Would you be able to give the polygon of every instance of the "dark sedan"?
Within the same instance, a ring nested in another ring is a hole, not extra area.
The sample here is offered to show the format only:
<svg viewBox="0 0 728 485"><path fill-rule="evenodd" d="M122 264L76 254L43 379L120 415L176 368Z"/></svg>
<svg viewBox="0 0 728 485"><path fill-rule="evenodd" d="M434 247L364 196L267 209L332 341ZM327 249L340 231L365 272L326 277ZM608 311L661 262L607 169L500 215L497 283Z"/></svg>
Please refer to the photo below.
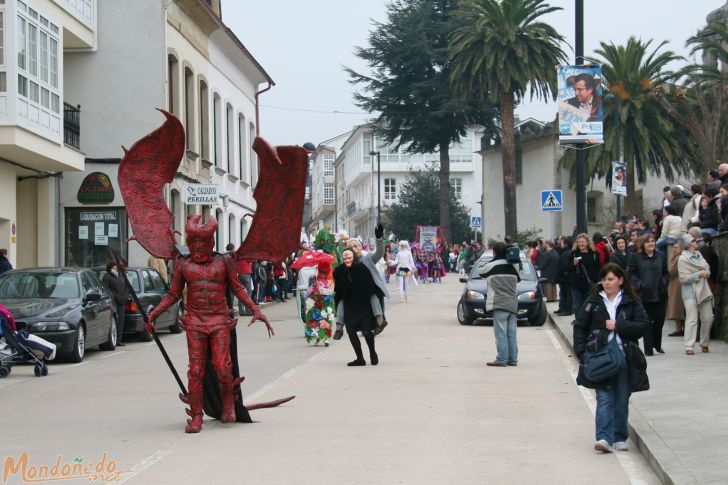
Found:
<svg viewBox="0 0 728 485"><path fill-rule="evenodd" d="M486 309L487 281L480 277L480 271L483 266L492 260L492 252L487 252L476 261L467 278L460 278L460 281L466 283L457 307L457 317L460 324L470 325L477 319L492 318L492 313ZM522 255L519 273L522 280L517 284L518 302L518 311L517 318L522 319L528 319L530 325L540 326L544 324L547 317L547 313L539 278L535 269L531 262Z"/></svg>
<svg viewBox="0 0 728 485"><path fill-rule="evenodd" d="M113 350L116 346L116 319L111 298L103 288L95 273L87 269L75 268L36 268L32 269L9 271L0 276L0 300L13 314L19 329L25 328L30 332L57 345L57 355L73 362L81 362L85 355L86 349L98 345L103 350Z"/></svg>
<svg viewBox="0 0 728 485"><path fill-rule="evenodd" d="M152 308L157 306L168 291L168 286L157 271L150 267L128 267L126 271L127 277L143 308L148 311ZM153 337L144 330L144 323L140 308L130 296L125 308L125 318L124 333L137 335L141 341L149 341ZM181 329L178 324L178 304L175 304L155 320L155 329L169 329L171 333L180 333ZM101 280L106 269L100 268L93 268Z"/></svg>

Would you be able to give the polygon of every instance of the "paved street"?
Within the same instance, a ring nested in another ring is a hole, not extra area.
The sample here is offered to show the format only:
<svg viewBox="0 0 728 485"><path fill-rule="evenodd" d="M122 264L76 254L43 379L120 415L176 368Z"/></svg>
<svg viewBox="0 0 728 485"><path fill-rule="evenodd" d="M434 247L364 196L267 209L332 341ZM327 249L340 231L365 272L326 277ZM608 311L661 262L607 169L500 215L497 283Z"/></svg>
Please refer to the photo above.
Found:
<svg viewBox="0 0 728 485"><path fill-rule="evenodd" d="M64 462L97 462L105 452L126 472L119 477L130 484L244 483L287 484L369 483L380 484L588 483L660 483L637 452L601 455L593 451L593 413L571 374L573 362L551 327L519 327L519 366L514 368L487 368L484 361L494 358L495 347L491 325L459 326L455 318L455 307L461 286L451 274L443 285L419 285L408 304L400 304L395 291L388 312L391 324L377 341L381 365L348 369L345 364L354 357L348 341L336 342L329 348L306 345L292 302L264 306L279 335L269 340L262 326L240 327L241 370L249 378L242 387L248 403L296 394L295 400L278 408L253 411L254 424L223 425L208 419L200 435L184 435L185 416L175 383L153 343L132 343L112 353L91 352L81 365L55 364L46 378L33 378L31 367L16 367L10 377L0 382L3 421L0 454L4 459L28 451L31 466L53 465L58 454ZM180 370L185 370L185 336L163 334L162 339ZM7 483L23 483L15 476Z"/></svg>

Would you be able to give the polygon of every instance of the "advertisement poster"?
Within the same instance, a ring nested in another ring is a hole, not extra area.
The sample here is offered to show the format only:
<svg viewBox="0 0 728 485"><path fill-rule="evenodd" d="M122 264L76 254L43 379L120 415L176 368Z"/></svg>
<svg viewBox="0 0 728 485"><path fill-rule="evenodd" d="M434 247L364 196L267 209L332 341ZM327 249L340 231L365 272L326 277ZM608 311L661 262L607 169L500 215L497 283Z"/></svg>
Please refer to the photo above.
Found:
<svg viewBox="0 0 728 485"><path fill-rule="evenodd" d="M623 196L627 196L627 186L626 181L627 163L614 161L612 164L612 180L611 189L612 193Z"/></svg>
<svg viewBox="0 0 728 485"><path fill-rule="evenodd" d="M559 136L561 144L579 144L583 143L596 144L603 143L603 92L601 66L557 66L558 84Z"/></svg>
<svg viewBox="0 0 728 485"><path fill-rule="evenodd" d="M434 251L437 246L438 241L437 234L437 226L421 226L419 234L419 239L420 247L425 251Z"/></svg>

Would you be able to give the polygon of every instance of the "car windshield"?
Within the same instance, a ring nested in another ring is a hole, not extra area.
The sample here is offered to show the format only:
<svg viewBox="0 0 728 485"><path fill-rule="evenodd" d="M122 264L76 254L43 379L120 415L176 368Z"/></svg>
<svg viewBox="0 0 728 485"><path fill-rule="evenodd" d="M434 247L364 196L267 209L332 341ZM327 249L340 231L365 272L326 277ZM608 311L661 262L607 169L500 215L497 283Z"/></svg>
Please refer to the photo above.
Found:
<svg viewBox="0 0 728 485"><path fill-rule="evenodd" d="M537 275L531 262L524 258L521 258L521 264L519 270L521 280L528 281L537 281ZM492 256L485 256L487 257L482 257L474 264L469 277L471 279L481 279L480 272L483 266L492 261Z"/></svg>
<svg viewBox="0 0 728 485"><path fill-rule="evenodd" d="M56 298L63 299L79 298L80 293L75 273L66 273L58 271L38 272L21 272L7 273L0 278L0 299Z"/></svg>

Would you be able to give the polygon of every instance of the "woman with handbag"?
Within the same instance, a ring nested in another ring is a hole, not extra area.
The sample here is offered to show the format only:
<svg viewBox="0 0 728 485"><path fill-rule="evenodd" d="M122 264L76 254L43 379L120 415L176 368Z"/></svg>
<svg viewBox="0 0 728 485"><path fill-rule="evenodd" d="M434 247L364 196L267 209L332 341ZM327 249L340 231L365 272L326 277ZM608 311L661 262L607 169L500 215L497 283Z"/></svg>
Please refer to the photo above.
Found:
<svg viewBox="0 0 728 485"><path fill-rule="evenodd" d="M655 235L647 234L641 237L641 250L634 253L630 259L627 270L631 277L633 287L637 289L644 308L647 313L650 327L647 333L645 333L643 342L645 355L652 356L654 350L661 354L665 353L662 347L662 332L665 319L667 295L667 285L669 276L665 256L656 250Z"/></svg>
<svg viewBox="0 0 728 485"><path fill-rule="evenodd" d="M631 393L649 389L646 373L646 362L636 341L648 330L647 315L622 268L614 263L607 263L600 271L600 283L593 288L577 316L573 333L574 350L581 363L576 384L596 390L597 404L595 416L596 438L594 449L601 452L628 451L628 406ZM599 352L608 346L618 346L617 357L624 360L614 375L598 382L589 380L585 375L590 355Z"/></svg>

